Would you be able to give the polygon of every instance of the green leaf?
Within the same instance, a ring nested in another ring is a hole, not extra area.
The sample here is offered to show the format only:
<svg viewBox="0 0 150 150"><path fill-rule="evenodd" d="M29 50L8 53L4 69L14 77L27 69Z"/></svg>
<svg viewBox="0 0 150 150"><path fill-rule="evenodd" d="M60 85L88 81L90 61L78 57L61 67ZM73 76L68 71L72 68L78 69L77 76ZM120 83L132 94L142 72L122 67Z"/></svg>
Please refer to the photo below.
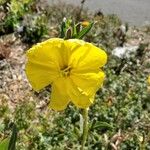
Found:
<svg viewBox="0 0 150 150"><path fill-rule="evenodd" d="M60 38L66 38L66 33L67 35L67 31L69 36L69 34L73 31L70 32L70 31L69 32L68 31L69 29L70 30L71 26L72 20L71 19L67 19L65 17L61 25Z"/></svg>
<svg viewBox="0 0 150 150"><path fill-rule="evenodd" d="M76 33L77 35L81 30L81 23L79 23L75 25Z"/></svg>
<svg viewBox="0 0 150 150"><path fill-rule="evenodd" d="M75 38L80 39L82 39L91 29L94 23L93 21L92 23L90 23L87 27L83 28Z"/></svg>
<svg viewBox="0 0 150 150"><path fill-rule="evenodd" d="M114 127L108 123L107 122L103 122L99 121L100 122L97 122L94 124L93 129L103 129L112 130Z"/></svg>
<svg viewBox="0 0 150 150"><path fill-rule="evenodd" d="M4 140L0 142L0 150L8 150L9 142L9 140L11 139L8 138L4 139Z"/></svg>
<svg viewBox="0 0 150 150"><path fill-rule="evenodd" d="M81 136L80 130L76 127L74 127L74 131L77 137L80 138Z"/></svg>
<svg viewBox="0 0 150 150"><path fill-rule="evenodd" d="M72 28L68 28L65 34L65 39L71 39L72 37Z"/></svg>
<svg viewBox="0 0 150 150"><path fill-rule="evenodd" d="M12 129L13 132L11 136L11 138L9 144L8 150L15 150L17 138L17 129L15 124L13 124L13 131Z"/></svg>
<svg viewBox="0 0 150 150"><path fill-rule="evenodd" d="M63 21L61 25L61 29L60 38L64 38L65 36L66 27L66 23Z"/></svg>

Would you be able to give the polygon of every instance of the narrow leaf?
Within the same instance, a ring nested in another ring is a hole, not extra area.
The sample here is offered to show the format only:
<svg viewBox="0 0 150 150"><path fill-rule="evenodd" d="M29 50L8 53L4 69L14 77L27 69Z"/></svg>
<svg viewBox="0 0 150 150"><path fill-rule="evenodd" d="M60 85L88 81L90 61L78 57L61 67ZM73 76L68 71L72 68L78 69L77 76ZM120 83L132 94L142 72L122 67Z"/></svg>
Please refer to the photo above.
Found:
<svg viewBox="0 0 150 150"><path fill-rule="evenodd" d="M76 33L74 34L78 34L81 30L81 23L79 23L75 25L75 27Z"/></svg>
<svg viewBox="0 0 150 150"><path fill-rule="evenodd" d="M93 129L105 129L112 130L113 128L113 126L106 122L96 122L94 126L93 125Z"/></svg>
<svg viewBox="0 0 150 150"><path fill-rule="evenodd" d="M9 144L8 150L15 150L17 138L17 129L15 123L13 126L11 138Z"/></svg>
<svg viewBox="0 0 150 150"><path fill-rule="evenodd" d="M71 28L67 29L67 30L65 34L65 39L71 39L72 37L72 28Z"/></svg>
<svg viewBox="0 0 150 150"><path fill-rule="evenodd" d="M91 23L86 27L82 29L83 30L79 32L79 34L74 38L81 39L91 30L91 29L94 23L93 22Z"/></svg>
<svg viewBox="0 0 150 150"><path fill-rule="evenodd" d="M9 140L11 139L8 138L4 139L4 140L0 142L0 150L8 150L9 142Z"/></svg>
<svg viewBox="0 0 150 150"><path fill-rule="evenodd" d="M61 32L60 30L61 34L60 32L60 38L64 38L65 36L66 27L66 23L64 22L62 22L61 27Z"/></svg>

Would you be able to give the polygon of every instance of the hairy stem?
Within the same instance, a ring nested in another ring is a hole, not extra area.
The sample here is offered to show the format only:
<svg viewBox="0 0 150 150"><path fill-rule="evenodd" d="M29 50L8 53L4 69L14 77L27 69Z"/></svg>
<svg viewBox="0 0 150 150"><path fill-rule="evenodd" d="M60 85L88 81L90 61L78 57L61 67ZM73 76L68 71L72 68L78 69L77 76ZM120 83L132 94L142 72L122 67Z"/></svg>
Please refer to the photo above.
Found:
<svg viewBox="0 0 150 150"><path fill-rule="evenodd" d="M83 119L83 133L82 138L81 149L79 150L84 150L85 145L88 135L88 108L84 109L83 110L83 115L82 113Z"/></svg>

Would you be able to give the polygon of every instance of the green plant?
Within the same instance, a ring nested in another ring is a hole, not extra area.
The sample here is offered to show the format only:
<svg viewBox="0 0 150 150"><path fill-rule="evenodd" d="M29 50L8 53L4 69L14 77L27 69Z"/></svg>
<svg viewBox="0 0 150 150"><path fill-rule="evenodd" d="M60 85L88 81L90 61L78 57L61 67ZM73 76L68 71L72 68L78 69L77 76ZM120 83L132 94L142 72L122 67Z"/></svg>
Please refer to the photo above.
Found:
<svg viewBox="0 0 150 150"><path fill-rule="evenodd" d="M14 147L16 147L17 133L17 129L15 124L13 123L11 123L10 128L12 128L12 133L11 137L8 137L4 139L0 142L0 150L15 150L16 148Z"/></svg>
<svg viewBox="0 0 150 150"><path fill-rule="evenodd" d="M20 34L23 41L23 42L30 43L35 43L37 42L48 33L47 20L46 16L43 14L39 15L27 15L24 20L23 22L22 29L19 34Z"/></svg>
<svg viewBox="0 0 150 150"><path fill-rule="evenodd" d="M4 1L1 5L3 6L1 7L3 14L4 12L4 16L0 21L0 35L12 33L18 28L18 25L19 27L21 22L23 18L23 17L26 13L30 11L30 5L32 4L32 0L19 1L15 0L12 0L8 1Z"/></svg>

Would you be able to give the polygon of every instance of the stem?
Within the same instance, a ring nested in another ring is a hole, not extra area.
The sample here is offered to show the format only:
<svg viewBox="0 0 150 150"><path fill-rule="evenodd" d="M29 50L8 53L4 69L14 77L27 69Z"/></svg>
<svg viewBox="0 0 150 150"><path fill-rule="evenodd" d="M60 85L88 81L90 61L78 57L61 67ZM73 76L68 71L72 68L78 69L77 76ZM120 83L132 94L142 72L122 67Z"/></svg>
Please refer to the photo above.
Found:
<svg viewBox="0 0 150 150"><path fill-rule="evenodd" d="M83 121L83 133L82 138L81 149L79 150L84 150L85 144L87 139L88 133L88 108L84 109L83 110L83 115L82 113L84 123Z"/></svg>

